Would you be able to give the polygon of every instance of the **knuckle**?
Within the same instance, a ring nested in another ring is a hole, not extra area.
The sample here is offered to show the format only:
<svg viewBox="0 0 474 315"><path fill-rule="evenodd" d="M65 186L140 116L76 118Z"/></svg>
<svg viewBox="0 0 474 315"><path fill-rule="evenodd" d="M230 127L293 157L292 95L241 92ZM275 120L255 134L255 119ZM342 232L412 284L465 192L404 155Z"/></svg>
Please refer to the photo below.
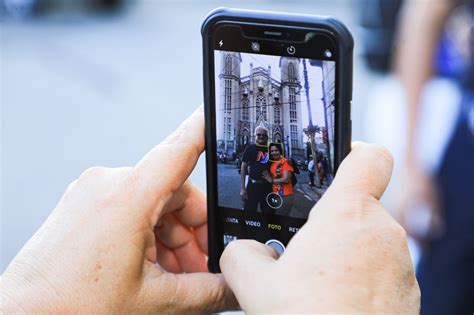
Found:
<svg viewBox="0 0 474 315"><path fill-rule="evenodd" d="M367 160L378 160L382 159L390 163L394 163L394 158L391 152L387 148L382 145L374 143L358 143L353 149L354 153L361 155L361 157Z"/></svg>
<svg viewBox="0 0 474 315"><path fill-rule="evenodd" d="M66 192L69 191L73 190L76 185L77 185L78 179L76 179L73 181L67 186L66 191Z"/></svg>
<svg viewBox="0 0 474 315"><path fill-rule="evenodd" d="M374 199L370 196L366 194L360 193L353 193L352 196L348 194L346 195L349 199L349 204L351 205L349 209L342 212L345 218L352 222L363 222L367 220L370 214L374 209Z"/></svg>
<svg viewBox="0 0 474 315"><path fill-rule="evenodd" d="M107 171L108 170L106 167L98 166L93 166L88 168L80 175L79 180L83 180L91 178L95 178L103 176Z"/></svg>
<svg viewBox="0 0 474 315"><path fill-rule="evenodd" d="M109 200L113 201L116 197L117 193L120 192L120 195L127 196L131 195L128 192L134 189L136 181L132 167L109 168L98 166L94 166L85 170L75 182L77 184L72 183L71 185L76 185L78 184L83 187L88 187L88 189L94 189L96 193L100 192L101 198L106 204Z"/></svg>
<svg viewBox="0 0 474 315"><path fill-rule="evenodd" d="M374 156L378 159L382 158L383 159L392 164L393 164L394 160L394 158L391 152L385 147L379 144L369 144L369 146L368 148Z"/></svg>
<svg viewBox="0 0 474 315"><path fill-rule="evenodd" d="M185 143L188 141L189 137L193 132L193 130L190 130L190 128L186 122L180 126L170 135L162 142L165 144L176 144Z"/></svg>
<svg viewBox="0 0 474 315"><path fill-rule="evenodd" d="M405 230L399 223L394 220L393 221L391 232L392 236L397 240L403 243L406 243L407 241L407 234Z"/></svg>
<svg viewBox="0 0 474 315"><path fill-rule="evenodd" d="M400 257L409 257L408 246L408 241L407 234L405 230L390 214L386 213L386 215L380 217L377 221L379 226L378 228L383 236L387 244L389 244L397 252Z"/></svg>

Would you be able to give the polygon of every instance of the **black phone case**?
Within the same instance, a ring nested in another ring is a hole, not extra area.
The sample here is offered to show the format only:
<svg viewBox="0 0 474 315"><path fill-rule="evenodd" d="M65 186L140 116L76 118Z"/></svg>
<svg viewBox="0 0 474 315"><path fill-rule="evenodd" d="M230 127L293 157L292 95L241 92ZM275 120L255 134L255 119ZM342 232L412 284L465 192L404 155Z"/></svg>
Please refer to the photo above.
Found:
<svg viewBox="0 0 474 315"><path fill-rule="evenodd" d="M215 108L213 97L215 90L213 78L214 67L213 63L211 34L215 25L225 22L242 22L272 25L309 28L329 32L336 42L337 52L336 60L338 67L336 78L337 103L335 131L335 171L350 151L351 143L351 124L352 72L353 39L351 34L343 24L334 18L299 14L291 14L223 8L219 8L210 12L204 21L201 30L203 41L203 61L205 128L206 152L207 201L208 211L208 251L209 255L208 266L210 272L220 272L219 259L223 249L222 240L217 239L221 237L218 224L220 224L217 211L217 173L215 167L217 163L216 151Z"/></svg>

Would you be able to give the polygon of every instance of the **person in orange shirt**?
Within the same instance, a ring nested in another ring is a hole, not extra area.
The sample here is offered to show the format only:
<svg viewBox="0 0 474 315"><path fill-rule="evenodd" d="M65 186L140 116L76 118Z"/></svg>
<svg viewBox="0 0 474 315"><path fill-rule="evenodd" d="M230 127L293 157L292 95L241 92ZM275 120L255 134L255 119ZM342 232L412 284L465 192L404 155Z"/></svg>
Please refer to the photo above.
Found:
<svg viewBox="0 0 474 315"><path fill-rule="evenodd" d="M275 210L275 214L280 215L289 216L293 203L293 193L292 174L294 170L290 161L283 156L283 150L280 143L270 143L269 148L272 163L270 167L270 172L264 172L262 177L270 183L272 184L272 192L278 194L284 199L281 207Z"/></svg>

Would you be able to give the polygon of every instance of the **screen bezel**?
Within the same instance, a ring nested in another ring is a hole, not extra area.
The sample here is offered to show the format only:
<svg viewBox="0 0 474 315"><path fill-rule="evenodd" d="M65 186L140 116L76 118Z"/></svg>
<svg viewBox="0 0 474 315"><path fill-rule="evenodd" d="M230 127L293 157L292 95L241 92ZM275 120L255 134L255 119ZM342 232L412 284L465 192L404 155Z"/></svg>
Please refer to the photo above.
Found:
<svg viewBox="0 0 474 315"><path fill-rule="evenodd" d="M268 29L269 28L281 30L286 33L299 32L303 31L317 33L318 36L322 36L331 42L330 46L325 45L319 50L313 48L313 52L309 53L302 53L299 48L294 55L290 55L282 53L278 54L274 52L264 54L265 50L261 50L260 54L286 56L303 58L335 61L335 103L334 160L333 175L336 171L341 157L340 146L338 143L340 129L340 97L339 88L340 90L339 51L338 38L330 31L322 28L312 27L303 27L288 25L277 25L262 23L251 23L239 21L219 21L212 26L208 32L207 59L207 65L205 71L208 74L206 78L209 85L206 91L209 93L207 101L210 106L206 109L207 127L206 142L207 140L206 149L211 152L206 152L207 166L208 192L209 199L208 204L213 210L208 211L210 227L210 235L214 235L214 240L210 242L210 246L209 251L211 256L217 255L219 258L224 248L224 226L221 222L221 215L219 209L230 209L218 206L218 194L217 187L218 179L216 150L217 146L216 139L216 124L215 69L214 50L232 51L236 51L244 53L255 53L248 44L236 50L226 48L216 49L217 43L216 31L224 27L232 26ZM267 40L287 45L293 41L285 39L266 39L258 38L259 42ZM332 49L333 54L332 58L328 58L323 55L324 50L328 48ZM283 219L299 221L300 227L308 220L302 219L289 218L282 217ZM302 45L312 45L298 42L298 47L302 47ZM212 266L212 269L218 270L218 266Z"/></svg>

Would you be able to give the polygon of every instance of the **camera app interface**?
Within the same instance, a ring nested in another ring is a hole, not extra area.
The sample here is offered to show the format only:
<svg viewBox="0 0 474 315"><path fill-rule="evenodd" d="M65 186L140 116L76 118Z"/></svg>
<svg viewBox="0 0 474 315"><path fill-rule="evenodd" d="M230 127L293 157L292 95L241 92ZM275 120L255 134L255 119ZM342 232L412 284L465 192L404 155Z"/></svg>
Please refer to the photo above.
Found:
<svg viewBox="0 0 474 315"><path fill-rule="evenodd" d="M223 237L224 245L237 238L253 238L265 243L274 242L273 246L284 248L291 237L305 222L311 210L327 189L333 178L334 159L335 87L335 61L219 50L214 50L216 118L218 205L223 224Z"/></svg>

